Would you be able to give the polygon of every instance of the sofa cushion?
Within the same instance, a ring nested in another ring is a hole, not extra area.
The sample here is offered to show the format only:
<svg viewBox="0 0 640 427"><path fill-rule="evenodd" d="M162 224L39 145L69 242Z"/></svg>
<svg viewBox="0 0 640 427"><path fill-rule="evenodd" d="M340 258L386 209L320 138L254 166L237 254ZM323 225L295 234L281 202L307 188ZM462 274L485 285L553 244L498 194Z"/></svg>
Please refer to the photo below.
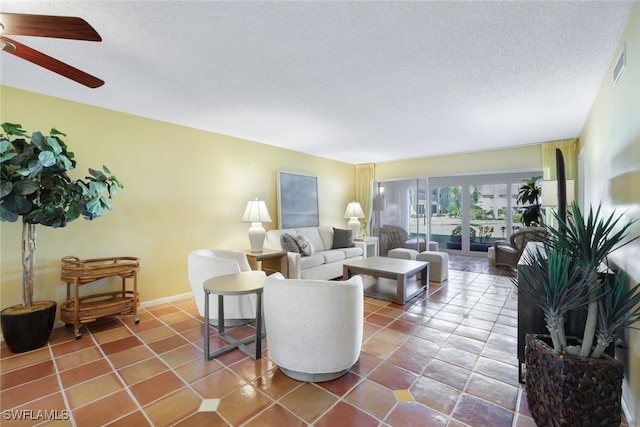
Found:
<svg viewBox="0 0 640 427"><path fill-rule="evenodd" d="M333 243L332 247L333 249L353 247L354 246L353 239L353 229L340 229L333 227Z"/></svg>
<svg viewBox="0 0 640 427"><path fill-rule="evenodd" d="M302 234L296 234L293 238L297 244L300 250L300 253L304 256L310 256L314 254L314 248L309 238Z"/></svg>
<svg viewBox="0 0 640 427"><path fill-rule="evenodd" d="M333 226L318 226L317 229L319 235L322 241L324 249L322 250L328 250L332 249L333 239ZM316 250L318 250L317 248L316 246Z"/></svg>
<svg viewBox="0 0 640 427"><path fill-rule="evenodd" d="M330 263L342 260L346 258L346 254L343 251L339 250L331 250L327 251L323 251L316 254L321 255L324 257L324 263Z"/></svg>
<svg viewBox="0 0 640 427"><path fill-rule="evenodd" d="M350 258L354 257L361 256L363 255L363 251L361 247L357 247L353 247L338 249L345 254L345 258Z"/></svg>
<svg viewBox="0 0 640 427"><path fill-rule="evenodd" d="M309 256L305 256L301 258L301 266L302 270L308 269L314 267L320 266L324 264L325 259L323 255L321 254L314 254Z"/></svg>
<svg viewBox="0 0 640 427"><path fill-rule="evenodd" d="M280 236L280 242L282 249L288 252L291 252L300 253L300 249L296 241L293 236L287 233L285 233Z"/></svg>

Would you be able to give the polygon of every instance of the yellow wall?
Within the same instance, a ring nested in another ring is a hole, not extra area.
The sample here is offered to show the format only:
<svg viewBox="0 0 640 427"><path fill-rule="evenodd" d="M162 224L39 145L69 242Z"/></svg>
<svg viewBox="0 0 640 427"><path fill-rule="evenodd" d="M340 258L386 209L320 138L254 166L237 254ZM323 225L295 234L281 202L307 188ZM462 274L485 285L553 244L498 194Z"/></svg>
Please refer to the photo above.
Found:
<svg viewBox="0 0 640 427"><path fill-rule="evenodd" d="M628 218L640 218L640 3L637 2L605 76L580 137L580 145L585 173L581 177L584 181L584 198L585 206L602 204L605 211L610 212L615 209L620 213L625 212ZM618 351L617 357L626 363L624 388L623 392L637 426L640 418L640 331L629 329L625 337L628 350ZM612 260L628 272L633 284L640 282L640 240L614 253ZM626 67L616 86L612 84L612 68L623 43L626 43ZM632 236L640 236L640 222L635 224L631 232Z"/></svg>
<svg viewBox="0 0 640 427"><path fill-rule="evenodd" d="M84 258L124 255L140 257L139 290L142 302L189 292L186 265L187 253L198 248L219 248L244 249L249 247L247 232L249 224L240 222L247 201L257 197L266 200L273 222L264 224L266 229L277 228L277 170L317 175L321 225L347 226L343 216L346 205L355 195L355 166L274 147L129 115L1 86L0 122L20 123L29 132L40 130L47 133L53 126L69 135L65 140L78 161L73 177L85 177L88 167L99 168L105 163L126 186L113 200L114 211L92 222L78 219L62 230L39 226L35 299L65 300L65 287L59 277L59 258L72 254ZM0 224L1 254L1 291L0 308L21 303L20 223L4 223ZM111 285L99 283L87 291Z"/></svg>
<svg viewBox="0 0 640 427"><path fill-rule="evenodd" d="M382 181L391 179L410 178L429 176L439 176L489 173L534 170L540 170L542 166L542 158L540 144L503 149L434 157L411 159L400 161L376 164L375 172L376 180Z"/></svg>

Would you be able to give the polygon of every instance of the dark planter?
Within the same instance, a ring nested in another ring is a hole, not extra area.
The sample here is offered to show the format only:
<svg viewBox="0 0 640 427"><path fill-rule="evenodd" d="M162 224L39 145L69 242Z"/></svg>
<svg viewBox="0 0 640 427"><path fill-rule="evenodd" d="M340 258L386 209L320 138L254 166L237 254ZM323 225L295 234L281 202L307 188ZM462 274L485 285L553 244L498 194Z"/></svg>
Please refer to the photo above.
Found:
<svg viewBox="0 0 640 427"><path fill-rule="evenodd" d="M527 334L525 354L526 364L526 387L529 410L537 426L620 426L622 411L621 407L622 383L624 372L623 363L605 354L601 359L586 358L556 353L552 348L550 335Z"/></svg>
<svg viewBox="0 0 640 427"><path fill-rule="evenodd" d="M473 251L484 252L488 252L489 247L491 247L494 245L491 243L471 243L470 246L470 250Z"/></svg>
<svg viewBox="0 0 640 427"><path fill-rule="evenodd" d="M461 250L461 242L459 241L446 241L446 248L449 249Z"/></svg>
<svg viewBox="0 0 640 427"><path fill-rule="evenodd" d="M10 351L16 353L21 353L36 349L42 346L48 342L54 324L57 307L56 301L39 301L34 303L35 309L27 312L16 312L15 308L20 306L9 307L0 312L0 318L3 337Z"/></svg>

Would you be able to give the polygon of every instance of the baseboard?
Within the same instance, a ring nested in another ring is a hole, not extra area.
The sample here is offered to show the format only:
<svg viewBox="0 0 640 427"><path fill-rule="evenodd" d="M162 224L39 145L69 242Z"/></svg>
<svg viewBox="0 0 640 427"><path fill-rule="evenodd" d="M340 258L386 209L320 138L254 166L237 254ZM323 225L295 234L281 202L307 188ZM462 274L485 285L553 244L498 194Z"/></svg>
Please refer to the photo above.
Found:
<svg viewBox="0 0 640 427"><path fill-rule="evenodd" d="M631 413L629 408L623 395L621 400L622 404L622 410L625 418L627 422L628 427L637 427L636 421Z"/></svg>
<svg viewBox="0 0 640 427"><path fill-rule="evenodd" d="M168 297L161 298L140 303L140 307L145 308L149 306L157 305L157 304L170 302L181 299L193 297L193 292L187 292L189 293L180 294ZM54 322L53 329L64 327L64 322L58 320ZM4 338L2 334L0 334L0 342L4 342Z"/></svg>

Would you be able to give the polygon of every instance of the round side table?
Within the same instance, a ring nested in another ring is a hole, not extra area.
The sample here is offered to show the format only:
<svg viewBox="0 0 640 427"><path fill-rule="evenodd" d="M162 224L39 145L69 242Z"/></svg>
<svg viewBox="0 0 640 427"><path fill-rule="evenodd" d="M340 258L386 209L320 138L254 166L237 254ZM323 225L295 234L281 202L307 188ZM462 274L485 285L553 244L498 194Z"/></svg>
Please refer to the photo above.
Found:
<svg viewBox="0 0 640 427"><path fill-rule="evenodd" d="M261 359L261 339L265 336L262 324L262 299L263 285L267 274L261 271L246 271L238 274L218 276L205 281L203 287L205 295L204 318L204 353L205 359L210 360L237 348L245 354L254 359ZM257 294L255 335L239 340L225 333L224 320L224 295L244 295L253 293ZM209 297L212 293L218 296L218 336L229 344L210 353L209 318ZM256 342L254 351L246 345L252 342Z"/></svg>

